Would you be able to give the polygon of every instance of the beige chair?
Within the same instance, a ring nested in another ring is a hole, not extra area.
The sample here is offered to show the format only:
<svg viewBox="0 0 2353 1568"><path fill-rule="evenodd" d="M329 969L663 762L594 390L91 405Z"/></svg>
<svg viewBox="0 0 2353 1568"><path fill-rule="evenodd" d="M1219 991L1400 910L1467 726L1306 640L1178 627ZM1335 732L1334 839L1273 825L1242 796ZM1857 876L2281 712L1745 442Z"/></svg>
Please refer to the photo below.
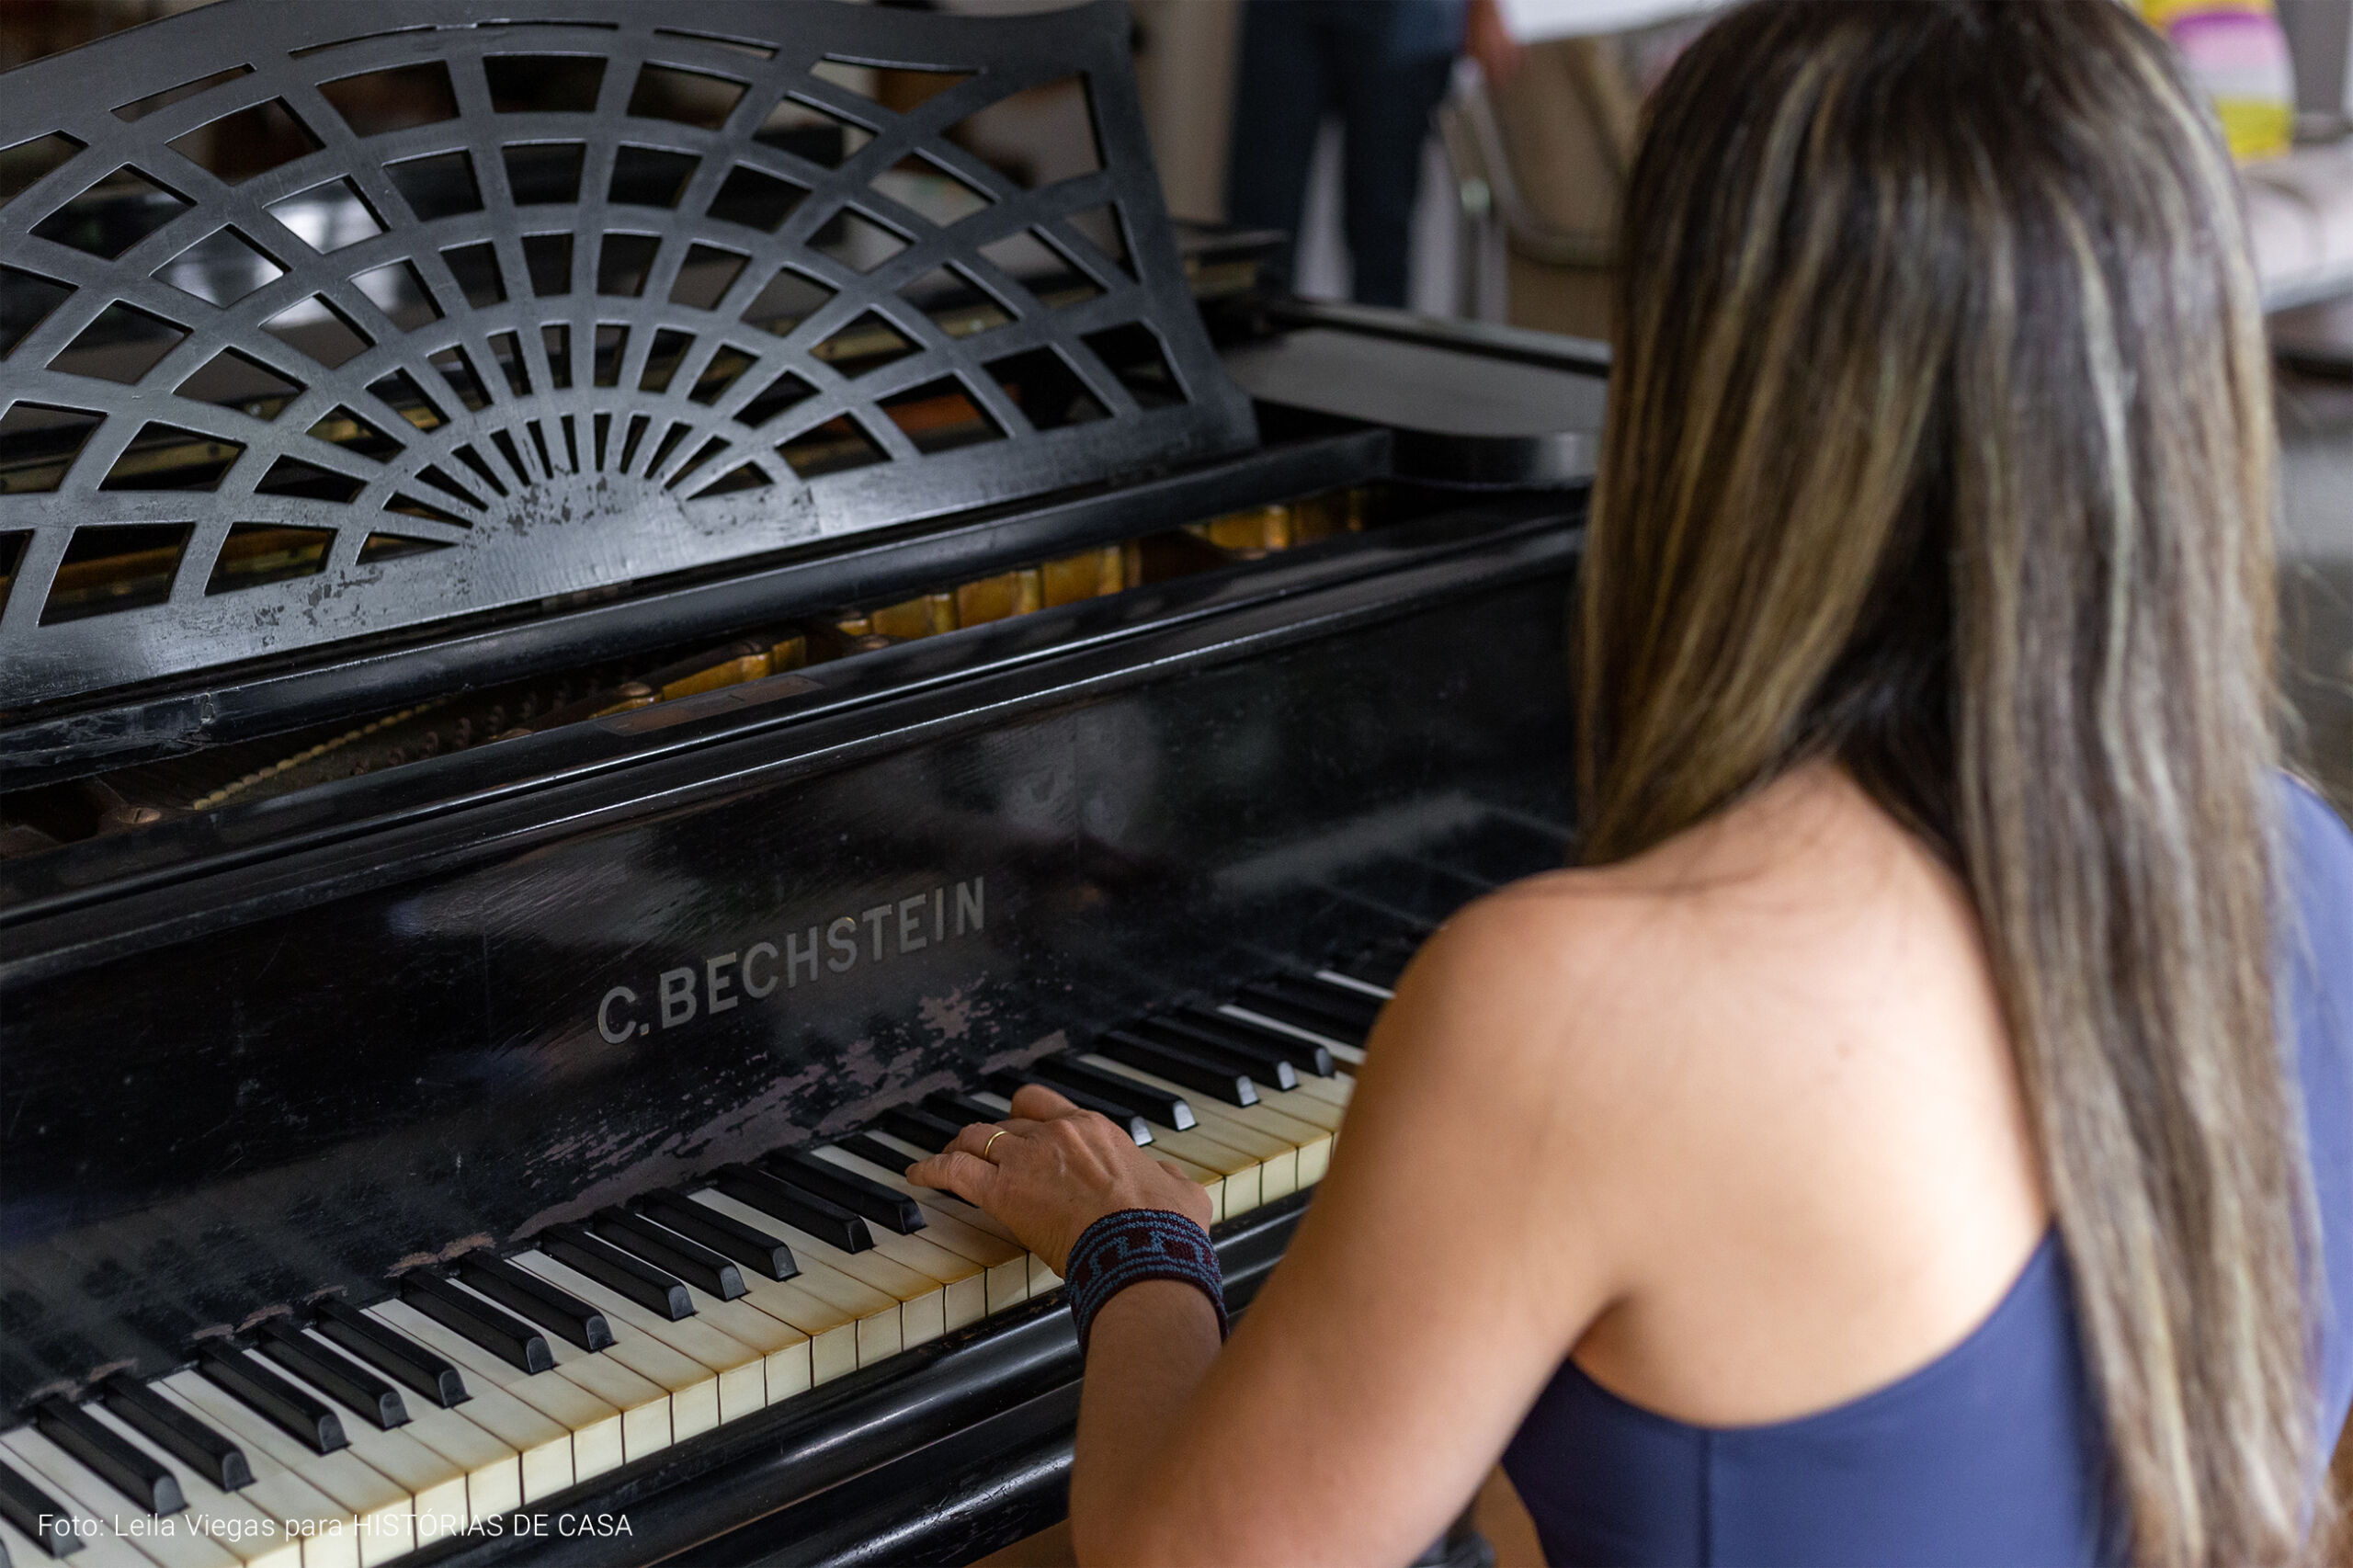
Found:
<svg viewBox="0 0 2353 1568"><path fill-rule="evenodd" d="M1611 269L1620 207L1635 143L1642 97L1679 49L1709 18L1702 15L1630 31L1552 40L1529 45L1519 72L1501 89L1489 90L1471 78L1439 112L1439 130L1461 187L1466 219L1485 232L1486 249L1502 252L1495 278L1505 301L1474 301L1468 313L1587 337L1607 337Z"/></svg>

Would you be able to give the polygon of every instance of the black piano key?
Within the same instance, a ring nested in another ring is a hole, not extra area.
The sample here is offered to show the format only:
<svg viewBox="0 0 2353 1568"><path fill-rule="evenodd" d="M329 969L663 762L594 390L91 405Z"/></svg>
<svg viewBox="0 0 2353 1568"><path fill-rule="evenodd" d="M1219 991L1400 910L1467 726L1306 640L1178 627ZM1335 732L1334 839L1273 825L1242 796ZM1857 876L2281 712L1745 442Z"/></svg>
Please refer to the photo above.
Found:
<svg viewBox="0 0 2353 1568"><path fill-rule="evenodd" d="M164 1463L130 1442L63 1396L51 1395L38 1402L31 1410L37 1430L152 1515L170 1515L183 1510L187 1504L177 1477Z"/></svg>
<svg viewBox="0 0 2353 1568"><path fill-rule="evenodd" d="M406 1424L410 1418L399 1392L377 1375L281 1319L262 1324L257 1348L265 1358L275 1362L386 1431Z"/></svg>
<svg viewBox="0 0 2353 1568"><path fill-rule="evenodd" d="M1131 1031L1146 1040L1208 1053L1216 1059L1247 1069L1256 1083L1266 1083L1282 1090L1297 1088L1301 1070L1293 1062L1294 1052L1312 1065L1317 1048L1287 1036L1270 1045L1266 1031L1246 1029L1237 1022L1203 1011L1157 1014L1132 1024Z"/></svg>
<svg viewBox="0 0 2353 1568"><path fill-rule="evenodd" d="M1256 1040L1214 1033L1191 1019L1175 1015L1160 1015L1140 1020L1117 1033L1154 1045L1198 1056L1223 1069L1247 1074L1255 1085L1265 1084L1280 1090L1296 1089L1300 1074L1281 1051L1262 1048Z"/></svg>
<svg viewBox="0 0 2353 1568"><path fill-rule="evenodd" d="M293 1386L248 1352L229 1346L210 1346L200 1353L198 1370L210 1381L322 1456L347 1447L348 1439L338 1415L308 1393Z"/></svg>
<svg viewBox="0 0 2353 1568"><path fill-rule="evenodd" d="M1332 1076L1335 1062L1328 1049L1323 1044L1267 1026L1250 1023L1204 1006L1188 1006L1157 1016L1142 1026L1142 1032L1150 1033L1156 1025L1175 1028L1237 1052L1289 1062L1298 1074Z"/></svg>
<svg viewBox="0 0 2353 1568"><path fill-rule="evenodd" d="M226 1493L252 1484L253 1475L248 1460L234 1441L178 1404L165 1398L128 1373L117 1372L105 1380L100 1390L107 1407L120 1420Z"/></svg>
<svg viewBox="0 0 2353 1568"><path fill-rule="evenodd" d="M1113 1030L1095 1040L1090 1048L1098 1054L1237 1107L1260 1103L1252 1078L1230 1058L1222 1060L1204 1051L1148 1040L1126 1030Z"/></svg>
<svg viewBox="0 0 2353 1568"><path fill-rule="evenodd" d="M615 1338L602 1312L540 1277L488 1252L476 1252L459 1258L459 1277L465 1285L560 1335L584 1350L595 1352L610 1347Z"/></svg>
<svg viewBox="0 0 2353 1568"><path fill-rule="evenodd" d="M766 1172L738 1163L721 1167L711 1175L711 1186L724 1195L820 1239L848 1254L872 1249L876 1244L865 1219L816 1193L790 1185Z"/></svg>
<svg viewBox="0 0 2353 1568"><path fill-rule="evenodd" d="M763 1158L762 1165L790 1185L800 1187L903 1235L926 1229L926 1221L916 1200L900 1192L819 1159L804 1149L773 1151Z"/></svg>
<svg viewBox="0 0 2353 1568"><path fill-rule="evenodd" d="M6 1463L0 1463L0 1517L30 1539L40 1543L51 1557L61 1559L81 1550L84 1542L74 1530L72 1518L66 1508L51 1497L44 1490Z"/></svg>
<svg viewBox="0 0 2353 1568"><path fill-rule="evenodd" d="M654 1192L634 1200L633 1206L665 1227L772 1280L789 1280L799 1273L798 1266L785 1242L733 1217L676 1193Z"/></svg>
<svg viewBox="0 0 2353 1568"><path fill-rule="evenodd" d="M996 1124L1007 1119L1009 1113L988 1106L968 1095L939 1090L927 1096L922 1103L923 1108L944 1120L953 1123L960 1130L972 1124Z"/></svg>
<svg viewBox="0 0 2353 1568"><path fill-rule="evenodd" d="M1370 998L1358 998L1363 1007L1351 1006L1345 993L1318 983L1285 976L1255 982L1242 987L1233 999L1234 1006L1361 1049L1381 1006Z"/></svg>
<svg viewBox="0 0 2353 1568"><path fill-rule="evenodd" d="M1409 936L1386 939L1369 948L1346 963L1337 966L1342 972L1393 991L1422 944Z"/></svg>
<svg viewBox="0 0 2353 1568"><path fill-rule="evenodd" d="M552 1369L554 1363L551 1350L543 1335L528 1324L426 1269L415 1269L400 1276L402 1300L449 1330L529 1375Z"/></svg>
<svg viewBox="0 0 2353 1568"><path fill-rule="evenodd" d="M846 1135L835 1141L835 1147L893 1173L902 1175L915 1163L916 1157L884 1143L874 1136L861 1132Z"/></svg>
<svg viewBox="0 0 2353 1568"><path fill-rule="evenodd" d="M335 1300L319 1303L316 1326L320 1332L381 1372L446 1408L465 1403L471 1396L457 1369L435 1353L375 1319Z"/></svg>
<svg viewBox="0 0 2353 1568"><path fill-rule="evenodd" d="M1190 1105L1179 1095L1150 1085L1059 1053L1040 1059L1029 1065L1037 1074L1057 1084L1065 1083L1145 1118L1150 1122L1178 1131L1192 1129L1199 1123Z"/></svg>
<svg viewBox="0 0 2353 1568"><path fill-rule="evenodd" d="M1335 977L1336 971L1320 971L1312 975L1285 977L1291 983L1315 997L1346 1011L1361 1020L1368 1036L1388 1001L1388 997L1375 995L1341 978Z"/></svg>
<svg viewBox="0 0 2353 1568"><path fill-rule="evenodd" d="M1333 962L1330 966L1336 971L1390 991L1394 991L1417 948L1407 946L1400 949L1384 946L1375 946Z"/></svg>
<svg viewBox="0 0 2353 1568"><path fill-rule="evenodd" d="M1464 891L1466 897L1476 897L1503 885L1521 873L1493 875L1474 865L1462 863L1451 850L1442 857L1413 856L1404 858L1406 863L1422 869L1437 879L1455 883Z"/></svg>
<svg viewBox="0 0 2353 1568"><path fill-rule="evenodd" d="M902 1105L890 1108L876 1114L873 1125L876 1130L886 1132L930 1153L939 1153L949 1146L964 1123L938 1116L916 1107Z"/></svg>
<svg viewBox="0 0 2353 1568"><path fill-rule="evenodd" d="M1394 989L1354 973L1349 965L1334 962L1323 965L1313 972L1316 983L1365 999L1383 1007L1393 996Z"/></svg>
<svg viewBox="0 0 2353 1568"><path fill-rule="evenodd" d="M642 1259L610 1244L580 1224L560 1224L542 1233L537 1243L549 1256L627 1299L674 1322L695 1315L696 1311L684 1282Z"/></svg>
<svg viewBox="0 0 2353 1568"><path fill-rule="evenodd" d="M991 1089L1010 1100L1020 1086L1034 1083L1055 1091L1081 1109L1102 1115L1122 1128L1139 1146L1149 1145L1154 1138L1145 1118L1114 1100L1074 1084L1046 1077L1032 1069L1007 1069L991 1074L987 1081Z"/></svg>
<svg viewBox="0 0 2353 1568"><path fill-rule="evenodd" d="M608 1206L598 1210L591 1217L591 1227L600 1237L725 1301L744 1296L746 1290L738 1267L725 1256L696 1239L623 1209Z"/></svg>

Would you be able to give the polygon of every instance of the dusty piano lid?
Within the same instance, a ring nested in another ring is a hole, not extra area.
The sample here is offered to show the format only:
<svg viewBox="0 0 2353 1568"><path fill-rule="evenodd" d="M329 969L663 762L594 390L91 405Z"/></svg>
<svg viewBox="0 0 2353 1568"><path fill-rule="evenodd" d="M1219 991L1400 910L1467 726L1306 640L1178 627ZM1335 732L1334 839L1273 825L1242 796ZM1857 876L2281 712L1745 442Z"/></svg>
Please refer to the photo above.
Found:
<svg viewBox="0 0 2353 1568"><path fill-rule="evenodd" d="M847 5L746 5L735 0L515 0L490 14L470 0L222 0L0 76L0 714L480 611L544 601L1241 449L1256 441L1249 405L1218 367L1191 301L1153 172L1118 0L1051 14L984 19ZM949 139L960 121L1010 95L1077 78L1091 113L1094 170L1029 189Z"/></svg>
<svg viewBox="0 0 2353 1568"><path fill-rule="evenodd" d="M1594 474L1604 414L1609 351L1605 344L1487 324L1449 322L1361 306L1290 301L1274 308L1291 330L1227 350L1223 359L1230 373L1259 403L1386 426L1394 433L1393 469L1402 477L1472 486L1568 487L1588 483Z"/></svg>

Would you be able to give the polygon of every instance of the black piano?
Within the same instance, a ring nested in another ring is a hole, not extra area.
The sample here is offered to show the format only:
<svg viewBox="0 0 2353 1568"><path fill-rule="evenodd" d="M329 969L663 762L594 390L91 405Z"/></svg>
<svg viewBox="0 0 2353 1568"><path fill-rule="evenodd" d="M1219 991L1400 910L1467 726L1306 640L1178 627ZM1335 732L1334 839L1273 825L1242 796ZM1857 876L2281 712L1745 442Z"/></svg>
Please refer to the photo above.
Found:
<svg viewBox="0 0 2353 1568"><path fill-rule="evenodd" d="M1372 1021L1421 937L1468 898L1563 858L1568 768L1563 622L1607 364L1594 345L1269 297L1250 286L1252 237L1171 223L1155 185L1118 4L1006 18L723 0L224 0L11 72L0 85L0 1545L11 1568L372 1568L387 1562L966 1562L1062 1517L1081 1366L1053 1277L983 1213L904 1183L904 1167L1035 1079L1107 1113L1211 1191L1233 1306L1245 1309L1328 1165ZM1048 158L1008 158L991 116L1063 117Z"/></svg>

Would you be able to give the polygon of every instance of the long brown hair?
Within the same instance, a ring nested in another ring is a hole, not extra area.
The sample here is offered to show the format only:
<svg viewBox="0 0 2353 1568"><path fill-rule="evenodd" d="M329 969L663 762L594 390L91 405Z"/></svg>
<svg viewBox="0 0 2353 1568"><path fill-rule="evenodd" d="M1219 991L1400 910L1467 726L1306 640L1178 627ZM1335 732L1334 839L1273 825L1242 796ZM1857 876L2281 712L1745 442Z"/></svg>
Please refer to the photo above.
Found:
<svg viewBox="0 0 2353 1568"><path fill-rule="evenodd" d="M2301 1120L2277 1040L2269 971L2274 804L2271 398L2258 303L2221 138L2165 45L2113 0L1768 0L1732 13L1687 51L1657 91L1629 194L1608 430L1584 570L1579 664L1581 856L1593 864L1636 855L1811 758L1834 757L1965 879L1983 927L2066 1251L2127 1550L2146 1563L2260 1563L2302 1557L2314 1522L2314 1413L2299 1251L2310 1241Z"/></svg>

